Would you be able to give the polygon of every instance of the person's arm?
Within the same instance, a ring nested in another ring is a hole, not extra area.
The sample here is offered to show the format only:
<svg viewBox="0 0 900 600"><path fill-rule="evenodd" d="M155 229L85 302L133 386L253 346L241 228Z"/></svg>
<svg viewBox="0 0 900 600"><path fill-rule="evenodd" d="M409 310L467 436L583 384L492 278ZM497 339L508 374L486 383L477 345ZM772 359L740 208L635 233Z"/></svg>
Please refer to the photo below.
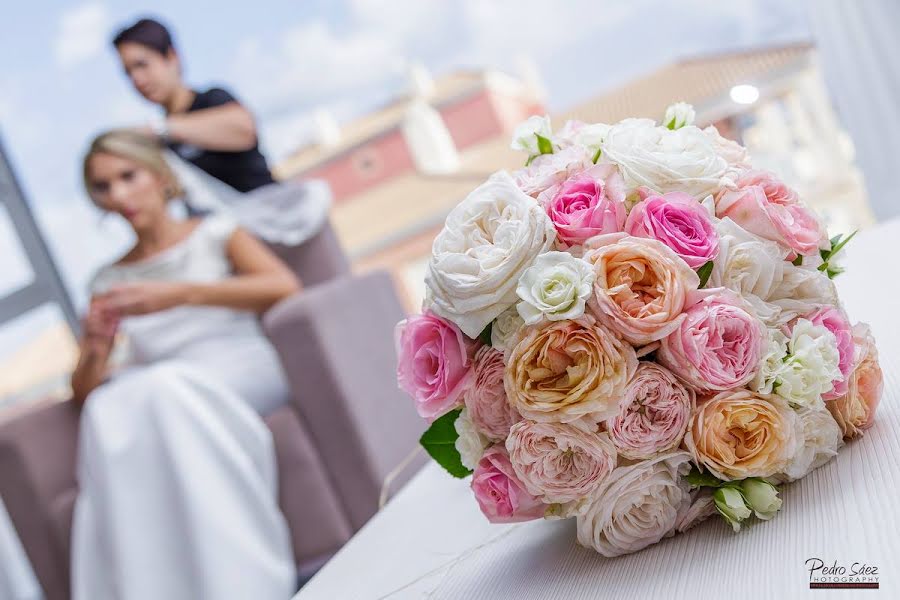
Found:
<svg viewBox="0 0 900 600"><path fill-rule="evenodd" d="M206 283L153 281L119 285L108 292L103 298L110 308L122 315L136 315L152 313L181 305L219 306L262 313L279 301L300 290L301 284L291 271L262 243L242 229L236 229L227 241L226 252L235 272L234 276L219 281Z"/></svg>
<svg viewBox="0 0 900 600"><path fill-rule="evenodd" d="M212 151L245 151L253 148L257 142L257 134L254 120L250 112L236 101L231 101L222 105L183 113L169 115L166 119L167 137L173 141L189 144Z"/></svg>
<svg viewBox="0 0 900 600"><path fill-rule="evenodd" d="M301 290L301 283L284 263L261 242L244 230L239 228L231 236L227 245L227 253L236 273L233 277L213 283L188 283L185 295L185 303L191 305L210 305L249 310L260 313L264 312L279 301Z"/></svg>
<svg viewBox="0 0 900 600"><path fill-rule="evenodd" d="M98 304L92 303L90 310L84 321L84 332L79 342L79 360L71 376L72 400L79 404L83 404L88 395L105 380L108 374L108 363L112 350L118 325L118 319L102 311Z"/></svg>

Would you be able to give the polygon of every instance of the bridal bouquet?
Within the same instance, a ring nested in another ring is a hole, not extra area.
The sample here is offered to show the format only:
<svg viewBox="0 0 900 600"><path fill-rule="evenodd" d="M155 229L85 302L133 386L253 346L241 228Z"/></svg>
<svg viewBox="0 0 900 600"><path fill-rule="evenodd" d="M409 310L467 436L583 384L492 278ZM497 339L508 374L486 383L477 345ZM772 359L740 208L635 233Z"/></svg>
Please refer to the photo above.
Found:
<svg viewBox="0 0 900 600"><path fill-rule="evenodd" d="M850 325L831 279L842 271L834 258L852 236L828 239L819 219L777 175L753 169L743 147L720 136L714 127L694 127L692 107L677 103L667 110L662 125L648 119L628 119L613 125L570 122L554 133L547 117L532 117L515 129L513 147L529 154L523 170L495 173L451 211L433 245L425 282L427 290L423 313L399 323L396 333L399 386L411 395L419 414L431 423L420 443L454 477L471 476L471 488L483 514L492 522L505 523L541 518L576 518L578 542L608 557L635 552L718 512L736 531L752 516L768 520L782 507L777 485L803 477L835 456L843 442L870 427L882 392L882 377L873 336L865 324Z"/></svg>

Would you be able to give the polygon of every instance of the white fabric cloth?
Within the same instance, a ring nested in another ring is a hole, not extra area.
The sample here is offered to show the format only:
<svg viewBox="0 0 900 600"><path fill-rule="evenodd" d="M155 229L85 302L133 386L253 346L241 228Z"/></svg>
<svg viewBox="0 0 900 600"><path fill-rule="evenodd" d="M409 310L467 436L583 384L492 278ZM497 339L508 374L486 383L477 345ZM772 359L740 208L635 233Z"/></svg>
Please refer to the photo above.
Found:
<svg viewBox="0 0 900 600"><path fill-rule="evenodd" d="M287 525L278 507L275 457L270 433L259 416L286 402L288 389L276 355L262 334L255 316L247 312L207 307L182 307L123 320L120 328L129 342L123 369L89 395L82 415L78 457L79 496L76 502L72 536L72 591L74 600L171 600L286 599L295 589L296 575ZM103 268L94 279L92 291L101 292L117 283L150 280L215 281L231 274L224 245L237 224L227 215L214 215L201 222L187 239L148 260Z"/></svg>
<svg viewBox="0 0 900 600"><path fill-rule="evenodd" d="M165 158L178 179L184 191L184 201L195 211L230 214L246 229L267 242L291 246L297 246L314 236L320 230L327 220L332 198L328 184L322 180L291 181L271 184L243 194L182 159L175 152L165 151Z"/></svg>
<svg viewBox="0 0 900 600"><path fill-rule="evenodd" d="M43 600L43 593L8 514L4 503L0 497L0 600Z"/></svg>

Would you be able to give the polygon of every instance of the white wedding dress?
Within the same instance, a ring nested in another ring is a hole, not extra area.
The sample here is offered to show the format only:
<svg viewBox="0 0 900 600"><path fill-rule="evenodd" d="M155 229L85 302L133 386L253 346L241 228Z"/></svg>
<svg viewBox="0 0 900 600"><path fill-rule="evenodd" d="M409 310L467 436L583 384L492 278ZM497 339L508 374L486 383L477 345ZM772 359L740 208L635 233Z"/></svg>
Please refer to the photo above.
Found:
<svg viewBox="0 0 900 600"><path fill-rule="evenodd" d="M288 529L277 504L277 474L271 434L260 417L287 401L288 389L275 352L262 334L256 317L248 312L209 307L181 307L123 320L120 327L126 341L124 366L89 395L82 413L78 455L79 496L76 502L72 536L72 593L74 600L286 600L295 592L296 574ZM144 261L104 267L93 280L92 292L102 292L116 284L149 280L214 281L231 275L225 245L236 225L230 216L212 215L200 223L186 240Z"/></svg>

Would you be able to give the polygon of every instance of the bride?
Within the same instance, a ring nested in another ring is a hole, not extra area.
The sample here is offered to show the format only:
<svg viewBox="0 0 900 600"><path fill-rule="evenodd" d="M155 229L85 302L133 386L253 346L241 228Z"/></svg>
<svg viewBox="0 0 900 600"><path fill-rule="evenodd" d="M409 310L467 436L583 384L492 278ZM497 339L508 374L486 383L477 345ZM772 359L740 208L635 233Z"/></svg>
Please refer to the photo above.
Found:
<svg viewBox="0 0 900 600"><path fill-rule="evenodd" d="M271 435L260 418L287 401L288 389L276 355L262 334L256 316L300 288L298 280L259 242L224 214L179 221L170 216L166 201L180 195L179 184L154 141L132 131L112 131L95 138L84 160L84 182L89 196L101 209L121 215L135 231L136 243L121 259L99 270L91 284L92 298L80 342L81 356L72 377L73 398L83 404L78 454L79 495L75 507L72 537L72 590L75 600L288 599L295 590L296 576L288 529L276 501L276 468Z"/></svg>

